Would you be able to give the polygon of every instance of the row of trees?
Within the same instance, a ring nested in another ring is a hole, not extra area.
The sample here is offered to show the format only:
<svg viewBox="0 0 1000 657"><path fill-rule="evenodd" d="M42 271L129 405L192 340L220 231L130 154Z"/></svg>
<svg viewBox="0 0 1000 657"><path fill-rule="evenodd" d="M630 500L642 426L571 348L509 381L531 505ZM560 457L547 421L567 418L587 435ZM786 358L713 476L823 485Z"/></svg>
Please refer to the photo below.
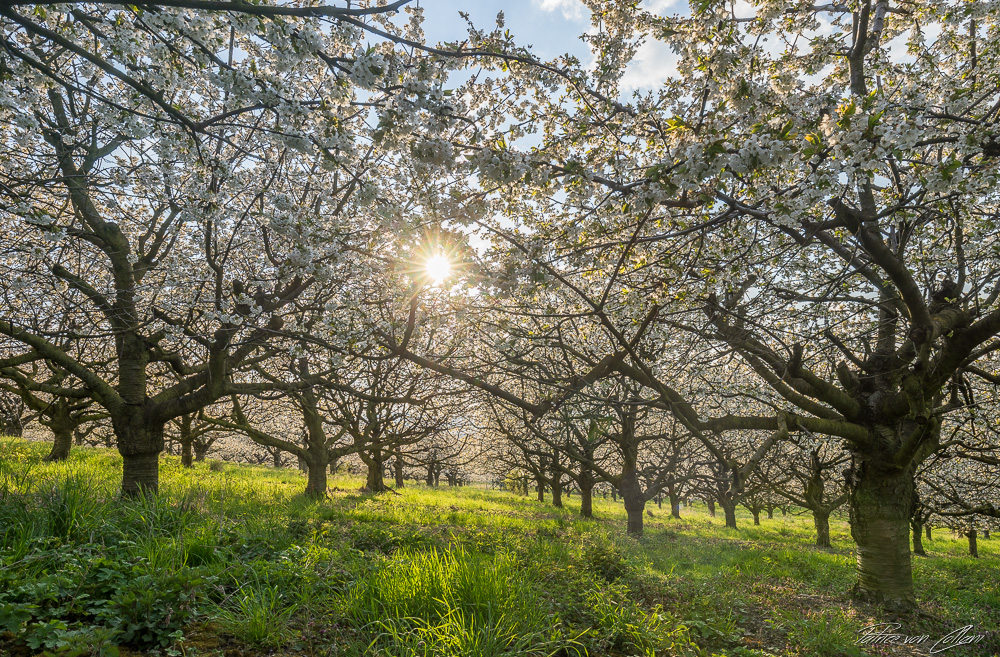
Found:
<svg viewBox="0 0 1000 657"><path fill-rule="evenodd" d="M964 482L991 482L996 467L989 401L1000 329L1000 260L997 256L997 18L976 3L863 1L844 6L755 2L751 16L731 2L697 2L686 17L655 16L629 1L593 2L592 66L567 57L544 63L516 44L501 25L438 48L422 44L422 11L404 0L380 7L168 2L153 5L7 2L0 11L0 136L9 155L0 165L2 375L7 391L44 405L54 431L67 414L109 421L123 459L122 493L155 490L166 426L192 418L295 454L310 467L310 493L321 494L330 463L355 452L378 474L394 451L471 422L487 443L500 436L541 474L561 471L583 491L603 480L622 493L630 532L641 533L644 504L663 491L676 494L704 467L714 472L727 518L736 497L759 498L751 483L789 443L811 444L800 500L821 510L834 503L810 473L845 460L846 504L858 553L859 594L895 606L914 604L909 539L920 480L953 501L948 517L996 512ZM677 56L676 71L660 88L628 98L619 82L641 40L662 40ZM423 268L434 257L455 263L453 276L439 282ZM462 84L448 84L451 70L477 68ZM306 429L303 439L280 423L289 416ZM471 387L484 395L473 404L459 394Z"/></svg>

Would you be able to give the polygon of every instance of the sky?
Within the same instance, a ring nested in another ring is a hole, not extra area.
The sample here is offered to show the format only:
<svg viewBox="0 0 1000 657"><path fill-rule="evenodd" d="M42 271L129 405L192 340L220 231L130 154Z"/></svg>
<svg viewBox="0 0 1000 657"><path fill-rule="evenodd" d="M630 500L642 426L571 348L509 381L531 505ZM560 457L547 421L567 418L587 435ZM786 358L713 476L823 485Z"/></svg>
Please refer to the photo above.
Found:
<svg viewBox="0 0 1000 657"><path fill-rule="evenodd" d="M468 13L475 27L485 30L493 30L498 11L504 11L506 29L510 30L519 45L530 45L537 56L545 60L564 53L575 54L585 65L593 59L586 44L578 38L591 28L589 10L578 0L418 0L425 11L425 33L429 43L465 39L468 27L459 14L460 10ZM622 90L631 90L649 86L665 79L673 67L673 54L665 44L654 42L642 46L623 79ZM661 14L688 13L688 0L646 0L641 4L646 8Z"/></svg>

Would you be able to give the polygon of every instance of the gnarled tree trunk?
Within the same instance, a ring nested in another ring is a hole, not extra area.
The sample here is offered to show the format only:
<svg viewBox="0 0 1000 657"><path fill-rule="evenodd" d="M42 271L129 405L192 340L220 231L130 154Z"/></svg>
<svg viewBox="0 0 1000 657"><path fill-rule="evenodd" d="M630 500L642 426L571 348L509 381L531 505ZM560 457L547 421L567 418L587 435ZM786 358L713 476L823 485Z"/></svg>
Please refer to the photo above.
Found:
<svg viewBox="0 0 1000 657"><path fill-rule="evenodd" d="M394 462L394 479L396 487L400 488L404 487L404 464L400 454L396 452Z"/></svg>
<svg viewBox="0 0 1000 657"><path fill-rule="evenodd" d="M593 478L589 469L585 469L581 472L578 483L580 490L581 503L580 516L587 518L593 518L593 491L594 483Z"/></svg>
<svg viewBox="0 0 1000 657"><path fill-rule="evenodd" d="M910 608L915 605L910 552L910 522L914 487L913 467L899 468L874 459L866 460L855 455L853 468L847 476L851 532L857 546L857 570L859 579L855 588L856 593L864 599L896 608Z"/></svg>
<svg viewBox="0 0 1000 657"><path fill-rule="evenodd" d="M622 473L620 482L618 487L621 492L627 515L627 533L636 536L641 536L643 532L643 514L645 507L646 499L643 493L636 469L632 467L626 467Z"/></svg>
<svg viewBox="0 0 1000 657"><path fill-rule="evenodd" d="M829 512L822 509L813 509L814 524L816 531L816 545L820 547L831 548L829 525Z"/></svg>
<svg viewBox="0 0 1000 657"><path fill-rule="evenodd" d="M977 529L972 529L968 531L967 530L966 535L968 539L969 550L969 554L973 557L978 558Z"/></svg>
<svg viewBox="0 0 1000 657"><path fill-rule="evenodd" d="M559 508L563 508L562 495L562 482L559 475L555 474L551 483L552 501L553 506Z"/></svg>

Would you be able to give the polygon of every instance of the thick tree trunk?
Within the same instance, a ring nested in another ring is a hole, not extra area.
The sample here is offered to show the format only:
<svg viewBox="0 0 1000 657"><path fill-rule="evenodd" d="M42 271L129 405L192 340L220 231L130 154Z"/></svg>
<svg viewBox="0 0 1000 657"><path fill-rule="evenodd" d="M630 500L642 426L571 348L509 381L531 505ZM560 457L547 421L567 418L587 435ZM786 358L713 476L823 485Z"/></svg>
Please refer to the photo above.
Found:
<svg viewBox="0 0 1000 657"><path fill-rule="evenodd" d="M536 485L537 501L544 503L545 499L545 488L544 483L542 479L538 478L536 481Z"/></svg>
<svg viewBox="0 0 1000 657"><path fill-rule="evenodd" d="M767 515L767 519L772 520L773 520L774 514L773 515L774 508L769 506L766 510Z"/></svg>
<svg viewBox="0 0 1000 657"><path fill-rule="evenodd" d="M384 472L383 463L380 450L373 450L368 462L366 463L367 467L367 475L365 488L371 492L384 492L386 488L384 481Z"/></svg>
<svg viewBox="0 0 1000 657"><path fill-rule="evenodd" d="M282 455L280 450L275 449L272 453L272 463L273 467L278 468L282 467Z"/></svg>
<svg viewBox="0 0 1000 657"><path fill-rule="evenodd" d="M619 486L627 515L627 533L636 536L641 536L643 532L643 516L646 500L639 481L637 471L633 468L624 468Z"/></svg>
<svg viewBox="0 0 1000 657"><path fill-rule="evenodd" d="M404 466L403 461L399 454L396 454L394 461L394 478L396 487L400 488L404 487Z"/></svg>
<svg viewBox="0 0 1000 657"><path fill-rule="evenodd" d="M982 537L985 541L990 539L990 530L987 529L982 531Z"/></svg>
<svg viewBox="0 0 1000 657"><path fill-rule="evenodd" d="M911 519L912 537L912 552L917 555L926 556L922 541L923 532L921 523Z"/></svg>
<svg viewBox="0 0 1000 657"><path fill-rule="evenodd" d="M669 496L669 501L671 510L671 514L674 518L679 519L681 518L680 513L680 499L678 494L670 491Z"/></svg>
<svg viewBox="0 0 1000 657"><path fill-rule="evenodd" d="M736 505L734 501L720 499L719 503L723 508L725 519L725 527L732 529L737 529L736 518Z"/></svg>
<svg viewBox="0 0 1000 657"><path fill-rule="evenodd" d="M559 508L563 508L562 493L562 482L559 476L557 474L551 483L552 501L553 506Z"/></svg>
<svg viewBox="0 0 1000 657"><path fill-rule="evenodd" d="M911 608L916 604L913 589L910 547L910 524L914 486L913 468L899 469L886 467L878 468L878 463L856 457L848 481L851 532L857 546L857 564L858 580L855 590L859 597L894 608Z"/></svg>
<svg viewBox="0 0 1000 657"><path fill-rule="evenodd" d="M756 527L760 525L760 510L755 507L751 509L753 519L753 523Z"/></svg>
<svg viewBox="0 0 1000 657"><path fill-rule="evenodd" d="M320 499L326 496L328 487L327 480L327 464L319 460L313 463L303 460L306 465L307 481L307 485L305 491L306 496L313 498Z"/></svg>
<svg viewBox="0 0 1000 657"><path fill-rule="evenodd" d="M193 452L192 441L189 437L186 441L182 435L181 440L181 463L183 467L189 468L193 467Z"/></svg>
<svg viewBox="0 0 1000 657"><path fill-rule="evenodd" d="M119 451L123 458L122 494L130 498L143 492L154 493L158 492L158 472L159 456L164 447L164 423L148 421L145 407L127 407L124 411L114 414L112 420Z"/></svg>
<svg viewBox="0 0 1000 657"><path fill-rule="evenodd" d="M968 539L969 549L969 554L973 557L978 558L977 531L978 530L972 529L965 533Z"/></svg>
<svg viewBox="0 0 1000 657"><path fill-rule="evenodd" d="M65 461L69 456L73 442L73 425L57 423L49 426L53 432L54 436L52 447L49 454L43 459L48 462L58 462Z"/></svg>
<svg viewBox="0 0 1000 657"><path fill-rule="evenodd" d="M193 446L194 450L195 458L194 457L195 462L203 462L205 459L210 448L210 445L196 441L195 441Z"/></svg>
<svg viewBox="0 0 1000 657"><path fill-rule="evenodd" d="M707 505L710 516L714 518L716 516L716 512L715 501L711 499L707 500Z"/></svg>
<svg viewBox="0 0 1000 657"><path fill-rule="evenodd" d="M425 484L428 486L434 486L434 469L433 465L428 465L425 480Z"/></svg>
<svg viewBox="0 0 1000 657"><path fill-rule="evenodd" d="M580 491L581 503L580 516L587 518L593 518L592 485L584 486L581 482Z"/></svg>
<svg viewBox="0 0 1000 657"><path fill-rule="evenodd" d="M816 545L820 547L831 548L829 528L829 512L820 510L813 510L814 524L817 534L816 541Z"/></svg>

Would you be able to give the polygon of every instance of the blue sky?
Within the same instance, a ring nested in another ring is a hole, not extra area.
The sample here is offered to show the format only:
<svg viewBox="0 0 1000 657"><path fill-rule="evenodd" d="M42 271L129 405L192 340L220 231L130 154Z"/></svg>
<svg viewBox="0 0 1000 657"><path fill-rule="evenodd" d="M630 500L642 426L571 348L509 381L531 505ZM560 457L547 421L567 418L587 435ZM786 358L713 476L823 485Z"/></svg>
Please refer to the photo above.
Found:
<svg viewBox="0 0 1000 657"><path fill-rule="evenodd" d="M518 44L530 44L535 54L544 59L568 52L577 56L585 63L591 60L589 49L578 37L591 28L589 10L577 0L424 0L418 0L425 11L425 32L429 43L464 39L467 33L465 21L459 16L459 11L467 12L478 29L490 30L495 26L495 17L499 11L504 11L506 28L510 30ZM674 55L665 45L654 41L641 47L623 82L623 91L651 86L667 77L673 69ZM687 13L688 7L687 0L646 0L642 6L652 11L664 14Z"/></svg>

